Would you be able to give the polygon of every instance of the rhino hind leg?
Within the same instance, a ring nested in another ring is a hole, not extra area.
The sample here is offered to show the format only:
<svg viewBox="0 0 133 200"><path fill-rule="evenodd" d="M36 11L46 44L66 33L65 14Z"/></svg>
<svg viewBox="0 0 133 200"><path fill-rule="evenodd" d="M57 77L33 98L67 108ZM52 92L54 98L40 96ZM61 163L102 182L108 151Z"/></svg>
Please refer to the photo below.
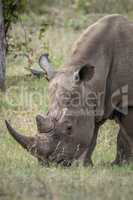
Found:
<svg viewBox="0 0 133 200"><path fill-rule="evenodd" d="M130 111L129 112L127 116L123 116L120 120L119 118L120 129L117 138L117 152L115 160L112 164L122 165L125 164L133 163L133 108L128 110Z"/></svg>
<svg viewBox="0 0 133 200"><path fill-rule="evenodd" d="M128 143L123 135L121 128L120 130L117 137L117 148L116 157L114 161L113 160L112 165L117 165L128 164L129 162L130 149Z"/></svg>

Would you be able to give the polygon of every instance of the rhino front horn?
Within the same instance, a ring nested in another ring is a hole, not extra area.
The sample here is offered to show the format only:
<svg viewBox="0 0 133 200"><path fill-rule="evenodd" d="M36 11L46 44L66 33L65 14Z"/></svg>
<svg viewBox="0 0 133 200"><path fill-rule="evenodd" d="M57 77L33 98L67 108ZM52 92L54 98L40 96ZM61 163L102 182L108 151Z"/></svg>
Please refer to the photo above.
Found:
<svg viewBox="0 0 133 200"><path fill-rule="evenodd" d="M28 151L30 151L32 154L35 150L35 146L36 142L34 137L30 137L24 136L20 134L13 128L12 127L9 123L9 122L5 120L6 126L10 134L22 147Z"/></svg>

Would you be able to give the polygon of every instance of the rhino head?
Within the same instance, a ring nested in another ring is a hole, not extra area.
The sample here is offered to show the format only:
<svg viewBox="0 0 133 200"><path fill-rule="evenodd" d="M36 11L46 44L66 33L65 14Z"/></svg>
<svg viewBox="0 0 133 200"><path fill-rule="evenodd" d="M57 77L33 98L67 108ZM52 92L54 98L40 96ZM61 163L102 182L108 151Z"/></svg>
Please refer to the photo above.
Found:
<svg viewBox="0 0 133 200"><path fill-rule="evenodd" d="M43 164L47 164L50 162L54 162L58 164L62 164L69 167L74 160L82 160L86 159L91 148L92 142L94 137L95 125L95 118L92 112L94 108L92 105L92 100L89 98L90 102L86 101L86 89L87 91L89 86L91 91L91 86L88 84L92 79L94 75L95 71L94 67L86 64L87 65L71 66L71 65L64 67L61 71L55 72L52 67L49 63L48 57L46 54L40 57L40 64L41 68L45 71L45 75L49 81L49 110L46 116L38 115L36 118L38 133L35 137L30 137L24 136L12 128L10 124L6 120L6 125L9 132L18 143L33 155L38 158L39 162Z"/></svg>

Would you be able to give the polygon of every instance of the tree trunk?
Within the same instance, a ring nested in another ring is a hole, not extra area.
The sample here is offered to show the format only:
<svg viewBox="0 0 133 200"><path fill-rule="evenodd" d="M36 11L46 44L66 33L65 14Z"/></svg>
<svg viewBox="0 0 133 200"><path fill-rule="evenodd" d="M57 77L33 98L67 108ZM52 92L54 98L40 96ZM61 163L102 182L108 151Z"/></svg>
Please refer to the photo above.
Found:
<svg viewBox="0 0 133 200"><path fill-rule="evenodd" d="M4 24L3 9L2 0L0 0L0 88L1 90L5 90L5 33Z"/></svg>

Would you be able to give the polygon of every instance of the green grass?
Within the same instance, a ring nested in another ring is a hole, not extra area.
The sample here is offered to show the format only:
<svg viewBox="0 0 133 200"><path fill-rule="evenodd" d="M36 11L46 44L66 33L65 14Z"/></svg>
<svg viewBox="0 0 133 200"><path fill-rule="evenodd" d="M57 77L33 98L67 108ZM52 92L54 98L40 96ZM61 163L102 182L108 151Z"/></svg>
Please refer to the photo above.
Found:
<svg viewBox="0 0 133 200"><path fill-rule="evenodd" d="M11 120L14 127L24 134L29 135L33 135L37 133L35 122L35 117L38 113L47 111L48 100L47 99L47 89L48 83L43 79L37 79L29 75L29 73L25 68L27 65L27 59L21 54L27 50L22 44L24 41L24 35L23 28L19 23L14 26L11 32L12 40L15 45L7 59L8 68L7 69L7 90L5 94L0 94L0 176L0 200L42 200L75 200L79 199L90 200L105 200L109 199L114 200L132 200L133 196L133 166L117 167L111 167L109 163L115 158L116 146L116 138L118 130L118 126L113 122L109 121L102 127L99 134L97 146L93 156L94 164L95 164L93 168L78 166L80 167L73 166L68 169L52 166L49 168L43 168L38 165L37 160L30 155L25 151L8 135L4 122L5 119ZM58 27L58 23L48 28L41 39L39 39L39 28L45 16L33 16L29 18L23 15L24 24L28 35L32 31L32 39L28 44L28 48L33 48L33 63L36 67L38 57L43 51L47 49L51 56L53 64L57 67L61 66L68 56L71 49L72 44L82 31L82 30L86 23L85 16L81 16L81 21L76 18L76 22L75 21L75 15L70 22L68 17L63 26L62 25ZM96 17L89 19L89 23L96 20ZM79 23L77 28L77 24L71 24L73 23ZM14 57L17 52L18 55Z"/></svg>

